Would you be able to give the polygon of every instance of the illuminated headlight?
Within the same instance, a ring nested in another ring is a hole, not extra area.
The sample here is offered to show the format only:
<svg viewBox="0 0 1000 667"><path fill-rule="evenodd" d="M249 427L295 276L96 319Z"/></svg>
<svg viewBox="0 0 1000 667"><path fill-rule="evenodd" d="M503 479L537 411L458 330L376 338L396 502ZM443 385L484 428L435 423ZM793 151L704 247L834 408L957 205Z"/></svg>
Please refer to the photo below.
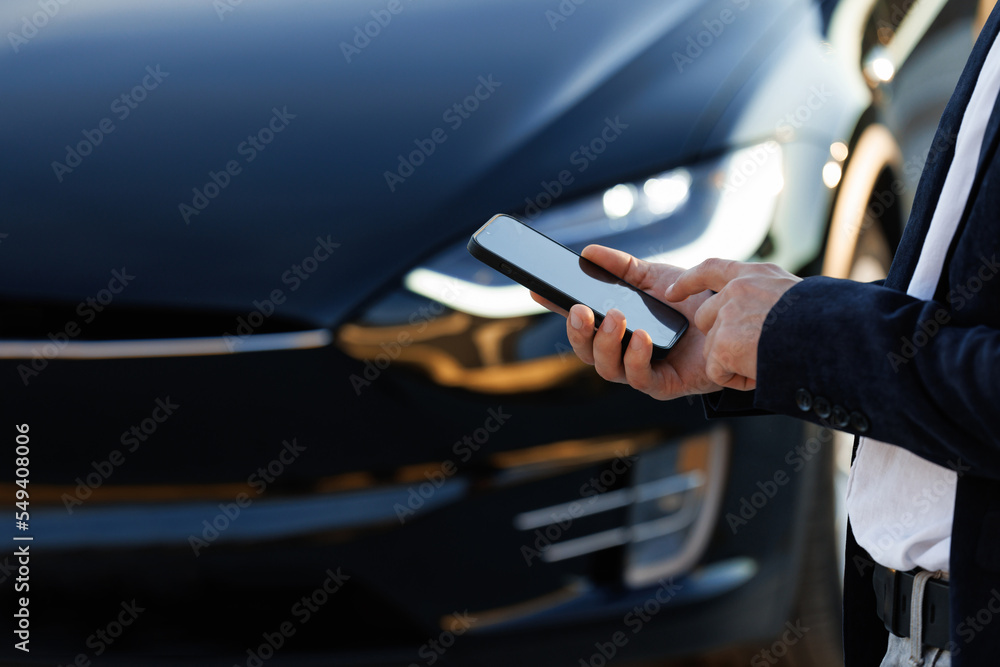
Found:
<svg viewBox="0 0 1000 667"><path fill-rule="evenodd" d="M779 143L770 141L732 152L705 162L663 172L638 181L616 184L596 194L554 206L524 221L577 252L590 243L599 243L623 250L641 258L688 268L710 257L751 260L766 239L784 183L782 153ZM411 291L442 303L454 309L482 317L501 318L544 312L522 286L464 256L464 245L451 250L406 275L405 284Z"/></svg>

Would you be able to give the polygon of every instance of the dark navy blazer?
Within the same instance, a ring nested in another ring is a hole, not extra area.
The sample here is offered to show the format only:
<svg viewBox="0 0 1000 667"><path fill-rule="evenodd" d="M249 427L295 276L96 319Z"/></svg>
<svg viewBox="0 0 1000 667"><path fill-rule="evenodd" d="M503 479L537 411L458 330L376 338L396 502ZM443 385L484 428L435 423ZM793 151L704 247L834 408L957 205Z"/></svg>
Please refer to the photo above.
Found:
<svg viewBox="0 0 1000 667"><path fill-rule="evenodd" d="M1000 104L995 103L986 131L973 188L948 254L934 301L921 301L904 294L916 265L952 157L959 126L984 60L1000 28L1000 5L984 27L942 117L916 192L914 203L897 255L883 284L864 284L821 277L807 278L787 292L768 317L759 344L756 392L723 392L705 398L709 415L755 410L794 416L904 447L922 457L958 472L950 562L951 647L955 667L996 664L1000 655L1000 262ZM870 557L858 547L849 530L845 575L844 608L846 664L859 666L878 665L886 650L887 633L877 616Z"/></svg>

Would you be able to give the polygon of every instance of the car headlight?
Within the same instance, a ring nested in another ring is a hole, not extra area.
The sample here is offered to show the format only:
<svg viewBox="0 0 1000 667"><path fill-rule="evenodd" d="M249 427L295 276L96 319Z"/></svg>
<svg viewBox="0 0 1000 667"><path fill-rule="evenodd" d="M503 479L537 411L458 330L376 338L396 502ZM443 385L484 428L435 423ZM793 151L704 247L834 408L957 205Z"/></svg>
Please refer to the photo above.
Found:
<svg viewBox="0 0 1000 667"><path fill-rule="evenodd" d="M578 252L589 243L601 243L649 260L688 268L710 257L744 260L752 259L767 237L784 180L781 145L768 141L693 165L673 169L641 180L616 184L601 192L551 207L532 216L519 216L537 229ZM463 246L449 249L406 275L404 283L410 291L442 303L455 310L482 317L503 318L543 312L543 308L531 300L525 289L468 256Z"/></svg>
<svg viewBox="0 0 1000 667"><path fill-rule="evenodd" d="M565 352L564 324L561 317L536 317L545 310L531 299L526 289L469 256L464 239L406 274L403 287L384 295L336 332L337 346L350 356L365 362L366 376L375 377L395 361L428 374L437 384L488 393L518 393L543 390L572 381L587 368ZM522 215L531 225L577 251L591 243L602 243L647 259L687 267L713 256L742 260L754 258L767 239L783 182L782 150L776 142L765 142L702 162L662 172L640 180L615 184L600 192Z"/></svg>

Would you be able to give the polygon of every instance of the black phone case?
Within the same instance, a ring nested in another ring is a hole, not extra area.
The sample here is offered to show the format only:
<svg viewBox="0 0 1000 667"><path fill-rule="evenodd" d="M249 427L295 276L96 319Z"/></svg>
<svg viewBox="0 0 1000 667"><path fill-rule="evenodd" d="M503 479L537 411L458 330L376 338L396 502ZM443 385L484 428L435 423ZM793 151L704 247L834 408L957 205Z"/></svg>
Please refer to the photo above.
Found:
<svg viewBox="0 0 1000 667"><path fill-rule="evenodd" d="M485 264L509 277L523 286L554 303L567 311L578 302L560 290L528 273L479 244L474 234L466 246L471 255ZM651 359L663 359L687 329L687 323L685 319L685 326L677 334L669 346L660 346L653 342ZM623 355L630 341L633 331L627 327L622 342L622 351ZM600 326L605 314L584 303L594 312L596 328ZM541 235L579 257L579 254L547 236ZM637 292L643 292L633 285L621 281ZM581 257L582 261L590 261Z"/></svg>

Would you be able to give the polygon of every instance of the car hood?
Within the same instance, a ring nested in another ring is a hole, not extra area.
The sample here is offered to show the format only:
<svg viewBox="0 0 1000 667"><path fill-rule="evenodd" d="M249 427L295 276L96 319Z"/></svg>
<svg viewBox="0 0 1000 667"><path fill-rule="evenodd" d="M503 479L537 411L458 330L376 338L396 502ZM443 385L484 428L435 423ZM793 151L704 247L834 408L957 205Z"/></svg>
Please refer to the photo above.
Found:
<svg viewBox="0 0 1000 667"><path fill-rule="evenodd" d="M691 160L767 133L769 128L740 128L741 138L718 125L746 78L747 63L760 62L789 24L807 14L808 2L792 0L759 3L695 0L564 3L511 0L463 4L442 1L170 1L135 3L107 0L39 8L36 2L6 2L1 10L4 25L15 25L0 59L5 91L0 111L0 196L4 208L0 244L0 294L6 299L78 302L108 286L115 270L135 277L113 297L122 305L243 312L280 289L283 314L318 325L333 325L366 298L436 250L470 234L493 212L516 211L566 169L575 177L556 199ZM603 135L614 140L592 159L578 151Z"/></svg>

